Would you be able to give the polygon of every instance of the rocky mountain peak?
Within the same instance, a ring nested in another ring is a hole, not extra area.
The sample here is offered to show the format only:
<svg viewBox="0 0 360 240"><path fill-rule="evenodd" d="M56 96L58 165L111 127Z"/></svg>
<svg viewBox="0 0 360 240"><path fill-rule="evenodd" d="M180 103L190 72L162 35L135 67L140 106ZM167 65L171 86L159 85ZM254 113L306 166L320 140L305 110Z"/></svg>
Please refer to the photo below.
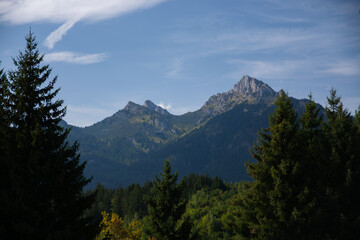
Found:
<svg viewBox="0 0 360 240"><path fill-rule="evenodd" d="M125 106L123 110L131 112L137 112L141 106L131 101L130 100L126 106Z"/></svg>
<svg viewBox="0 0 360 240"><path fill-rule="evenodd" d="M261 81L247 75L244 75L238 83L235 84L234 88L227 92L221 93L216 94L209 98L209 99L202 108L203 113L206 115L210 115L214 116L227 111L237 104L247 100L258 102L269 97L275 97L276 93L271 87Z"/></svg>
<svg viewBox="0 0 360 240"><path fill-rule="evenodd" d="M146 100L143 105L145 107L151 110L158 112L158 113L166 115L170 113L165 109L164 109L161 107L155 104L151 101L150 100Z"/></svg>
<svg viewBox="0 0 360 240"><path fill-rule="evenodd" d="M231 91L242 95L246 97L251 96L257 98L275 96L276 92L269 86L261 81L247 75L246 75L242 77L242 78L234 87Z"/></svg>
<svg viewBox="0 0 360 240"><path fill-rule="evenodd" d="M148 100L146 100L143 105L143 106L153 110L155 110L158 106L153 103L152 101Z"/></svg>

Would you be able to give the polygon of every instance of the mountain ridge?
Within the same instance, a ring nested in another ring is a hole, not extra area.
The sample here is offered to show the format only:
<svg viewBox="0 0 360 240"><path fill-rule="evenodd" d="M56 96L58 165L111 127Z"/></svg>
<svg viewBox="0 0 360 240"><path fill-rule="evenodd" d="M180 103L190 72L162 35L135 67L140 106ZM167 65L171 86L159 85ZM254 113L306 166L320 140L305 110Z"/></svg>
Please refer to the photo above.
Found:
<svg viewBox="0 0 360 240"><path fill-rule="evenodd" d="M255 78L245 75L229 91L213 95L206 101L200 109L180 115L174 115L149 100L140 105L130 101L124 108L101 121L85 128L73 128L69 135L69 141L80 141L80 148L81 160L88 162L85 172L87 176L94 176L94 183L99 182L109 187L115 187L119 184L125 186L134 182L140 183L152 177L154 172L158 172L164 160L169 157L175 170L179 169L180 176L193 172L198 173L208 173L213 176L217 175L228 181L250 180L243 164L251 159L249 149L256 140L256 132L261 128L267 127L268 116L274 109L273 103L278 93L265 83ZM291 99L299 112L304 108L306 100Z"/></svg>

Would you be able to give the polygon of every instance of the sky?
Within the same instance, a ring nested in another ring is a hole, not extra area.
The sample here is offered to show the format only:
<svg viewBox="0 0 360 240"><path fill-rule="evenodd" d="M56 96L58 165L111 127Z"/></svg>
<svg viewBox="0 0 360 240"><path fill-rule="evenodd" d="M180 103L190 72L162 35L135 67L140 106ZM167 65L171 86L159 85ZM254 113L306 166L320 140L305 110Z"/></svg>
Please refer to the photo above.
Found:
<svg viewBox="0 0 360 240"><path fill-rule="evenodd" d="M70 124L83 127L96 123L120 110L130 101L141 104L148 99L165 108L171 113L178 115L199 109L211 95L230 90L245 74L264 81L276 91L283 89L294 98L306 98L310 92L316 101L326 107L326 99L331 88L336 89L346 108L353 113L360 103L360 0L160 0L0 0L0 53L1 67L7 70L14 69L12 61L25 47L25 37L31 30L35 34L40 52L45 54L44 64L49 64L52 69L52 77L58 76L57 87L61 88L57 98L63 99L67 109L66 121Z"/></svg>

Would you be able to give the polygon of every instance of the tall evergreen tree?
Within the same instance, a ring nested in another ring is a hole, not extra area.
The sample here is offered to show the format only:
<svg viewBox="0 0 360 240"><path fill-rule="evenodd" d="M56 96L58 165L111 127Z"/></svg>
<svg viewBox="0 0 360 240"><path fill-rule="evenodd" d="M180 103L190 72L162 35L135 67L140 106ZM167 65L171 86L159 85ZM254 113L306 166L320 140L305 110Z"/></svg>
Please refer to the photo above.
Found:
<svg viewBox="0 0 360 240"><path fill-rule="evenodd" d="M252 152L256 162L250 163L248 168L250 175L254 177L254 181L246 195L242 199L241 207L242 217L246 224L241 227L242 235L249 238L260 239L356 239L360 234L360 209L359 205L360 197L360 132L359 127L360 117L357 111L354 119L343 106L340 98L336 96L336 91L332 90L328 99L328 106L325 110L326 121L322 121L322 115L311 97L298 123L289 98L282 91L275 103L277 107L270 119L270 127L259 133L259 139Z"/></svg>
<svg viewBox="0 0 360 240"><path fill-rule="evenodd" d="M8 107L9 85L4 69L0 69L0 222L4 223L0 225L0 237L4 235L7 230L8 226L8 219L7 219L10 214L11 198L11 178L13 169L11 165L11 155L9 150L13 145L11 135L11 130L9 122L9 109Z"/></svg>
<svg viewBox="0 0 360 240"><path fill-rule="evenodd" d="M161 180L155 174L155 179L153 182L153 186L151 194L145 197L145 199L148 205L148 213L150 220L150 234L158 240L166 240L189 239L190 230L188 222L183 223L179 222L186 208L186 203L182 196L182 186L177 184L178 173L172 174L172 172L169 160L166 160L161 175Z"/></svg>
<svg viewBox="0 0 360 240"><path fill-rule="evenodd" d="M36 40L31 31L26 38L26 46L25 51L20 53L13 61L16 69L9 72L9 90L6 97L8 100L10 113L7 125L15 134L11 137L15 145L5 150L11 158L11 190L10 194L11 202L7 228L2 237L9 236L14 239L91 239L86 233L94 233L89 228L91 219L84 217L84 211L91 206L94 196L83 196L83 187L89 183L90 179L85 178L82 174L86 163L80 163L77 144L70 145L66 139L70 129L65 129L59 126L59 122L64 117L66 108L61 107L64 101L55 99L60 89L54 89L57 77L49 81L51 70L48 65L41 64L44 56L39 53Z"/></svg>
<svg viewBox="0 0 360 240"><path fill-rule="evenodd" d="M300 119L300 140L301 158L303 169L303 176L301 181L304 186L304 194L299 195L301 201L299 202L300 206L303 210L303 220L301 224L302 238L309 238L322 239L326 238L328 230L324 227L329 221L328 215L324 213L324 209L326 209L326 204L327 198L324 193L324 187L326 183L327 173L326 171L327 159L324 154L325 150L325 137L321 127L323 123L323 114L320 109L313 100L311 93L309 96L309 102L306 104L305 109Z"/></svg>
<svg viewBox="0 0 360 240"><path fill-rule="evenodd" d="M276 108L269 120L269 128L265 129L259 133L259 138L252 151L253 156L257 162L249 163L248 169L249 173L254 179L251 190L247 193L247 197L244 202L245 208L243 219L248 222L248 230L243 232L246 237L257 239L299 239L302 234L300 224L304 219L304 210L299 207L305 204L302 201L308 190L303 185L302 181L304 167L301 160L301 155L299 137L299 123L290 99L282 90L275 102Z"/></svg>
<svg viewBox="0 0 360 240"><path fill-rule="evenodd" d="M341 98L336 95L336 91L332 89L328 101L328 105L325 110L327 121L323 125L323 130L326 137L325 148L325 155L328 160L326 167L327 176L324 181L326 186L325 193L327 197L327 207L326 211L329 215L327 219L331 219L328 225L329 235L332 239L354 239L360 236L360 141L359 126L357 122L358 116L357 112L355 119L351 116L347 109L344 109Z"/></svg>

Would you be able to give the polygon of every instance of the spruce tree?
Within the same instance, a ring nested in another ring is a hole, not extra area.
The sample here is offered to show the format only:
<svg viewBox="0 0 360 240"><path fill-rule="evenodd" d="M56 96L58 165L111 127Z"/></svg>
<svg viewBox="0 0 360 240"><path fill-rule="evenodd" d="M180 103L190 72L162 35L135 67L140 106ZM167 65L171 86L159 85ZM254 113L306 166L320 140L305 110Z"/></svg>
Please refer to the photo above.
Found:
<svg viewBox="0 0 360 240"><path fill-rule="evenodd" d="M254 181L249 189L242 198L240 211L242 215L243 224L240 229L242 235L247 238L263 239L356 239L360 234L360 209L359 205L360 197L360 115L357 111L354 119L343 106L340 98L336 96L336 91L332 90L325 111L326 120L322 121L322 116L311 96L298 123L289 98L282 91L275 103L276 109L270 119L270 127L261 132L252 152L256 162L249 164L248 170Z"/></svg>
<svg viewBox="0 0 360 240"><path fill-rule="evenodd" d="M89 183L90 179L85 178L82 174L86 163L81 163L77 153L78 147L77 143L70 145L66 140L70 129L65 129L59 126L60 121L64 117L66 109L62 107L63 101L55 99L59 91L55 86L57 76L48 81L51 71L48 65L41 64L44 56L39 53L34 35L31 31L26 38L26 47L24 52L20 52L18 56L12 59L16 70L9 71L8 78L9 90L6 97L8 100L9 120L6 125L12 129L11 141L15 144L5 150L11 158L11 175L10 198L11 202L8 218L7 228L2 237L9 237L13 239L90 239L89 233L94 233L89 228L91 219L84 217L84 211L92 205L94 195L84 197L82 189Z"/></svg>
<svg viewBox="0 0 360 240"><path fill-rule="evenodd" d="M150 222L150 235L155 237L158 240L166 240L189 239L190 230L188 222L181 223L180 220L181 219L186 207L186 203L182 196L182 186L177 184L178 173L172 174L172 172L169 160L166 160L161 174L161 178L158 178L155 174L155 179L153 182L153 187L150 195L146 196L145 199L148 205L148 214Z"/></svg>
<svg viewBox="0 0 360 240"><path fill-rule="evenodd" d="M4 69L0 69L0 222L2 223L0 226L0 238L4 235L7 230L9 226L8 217L11 213L9 206L10 207L12 203L11 198L11 181L13 169L11 163L11 154L9 150L13 145L11 135L11 130L9 122L9 111L8 106L9 86L7 78Z"/></svg>
<svg viewBox="0 0 360 240"><path fill-rule="evenodd" d="M269 128L265 129L259 133L259 138L252 151L252 155L257 162L248 164L248 169L249 173L254 179L252 186L243 202L244 206L243 218L247 223L247 230L243 228L243 236L256 239L298 239L301 234L301 229L298 224L304 220L303 209L300 209L302 199L301 195L306 195L306 190L302 182L302 176L304 167L301 161L301 155L299 139L299 123L290 99L282 90L275 102L276 108L269 120Z"/></svg>
<svg viewBox="0 0 360 240"><path fill-rule="evenodd" d="M309 101L305 106L305 110L300 119L300 140L301 158L303 169L303 176L301 181L304 186L304 193L299 196L301 200L299 203L301 208L303 209L303 220L301 224L302 238L324 239L327 235L327 231L324 225L327 225L329 220L328 216L324 212L326 205L327 198L324 193L324 186L326 185L327 171L326 173L327 159L324 153L325 153L325 137L321 127L323 123L323 112L321 112L321 108L316 105L310 93L309 97Z"/></svg>
<svg viewBox="0 0 360 240"><path fill-rule="evenodd" d="M324 152L327 159L326 170L327 175L324 180L325 184L325 193L327 198L325 211L328 215L327 218L330 219L328 225L328 234L331 239L354 239L360 236L360 141L359 126L357 122L358 116L358 112L354 118L350 114L347 109L344 109L341 98L336 95L336 91L332 89L328 101L328 105L325 110L327 121L323 125L323 130L326 137L326 142L324 143L326 148Z"/></svg>

